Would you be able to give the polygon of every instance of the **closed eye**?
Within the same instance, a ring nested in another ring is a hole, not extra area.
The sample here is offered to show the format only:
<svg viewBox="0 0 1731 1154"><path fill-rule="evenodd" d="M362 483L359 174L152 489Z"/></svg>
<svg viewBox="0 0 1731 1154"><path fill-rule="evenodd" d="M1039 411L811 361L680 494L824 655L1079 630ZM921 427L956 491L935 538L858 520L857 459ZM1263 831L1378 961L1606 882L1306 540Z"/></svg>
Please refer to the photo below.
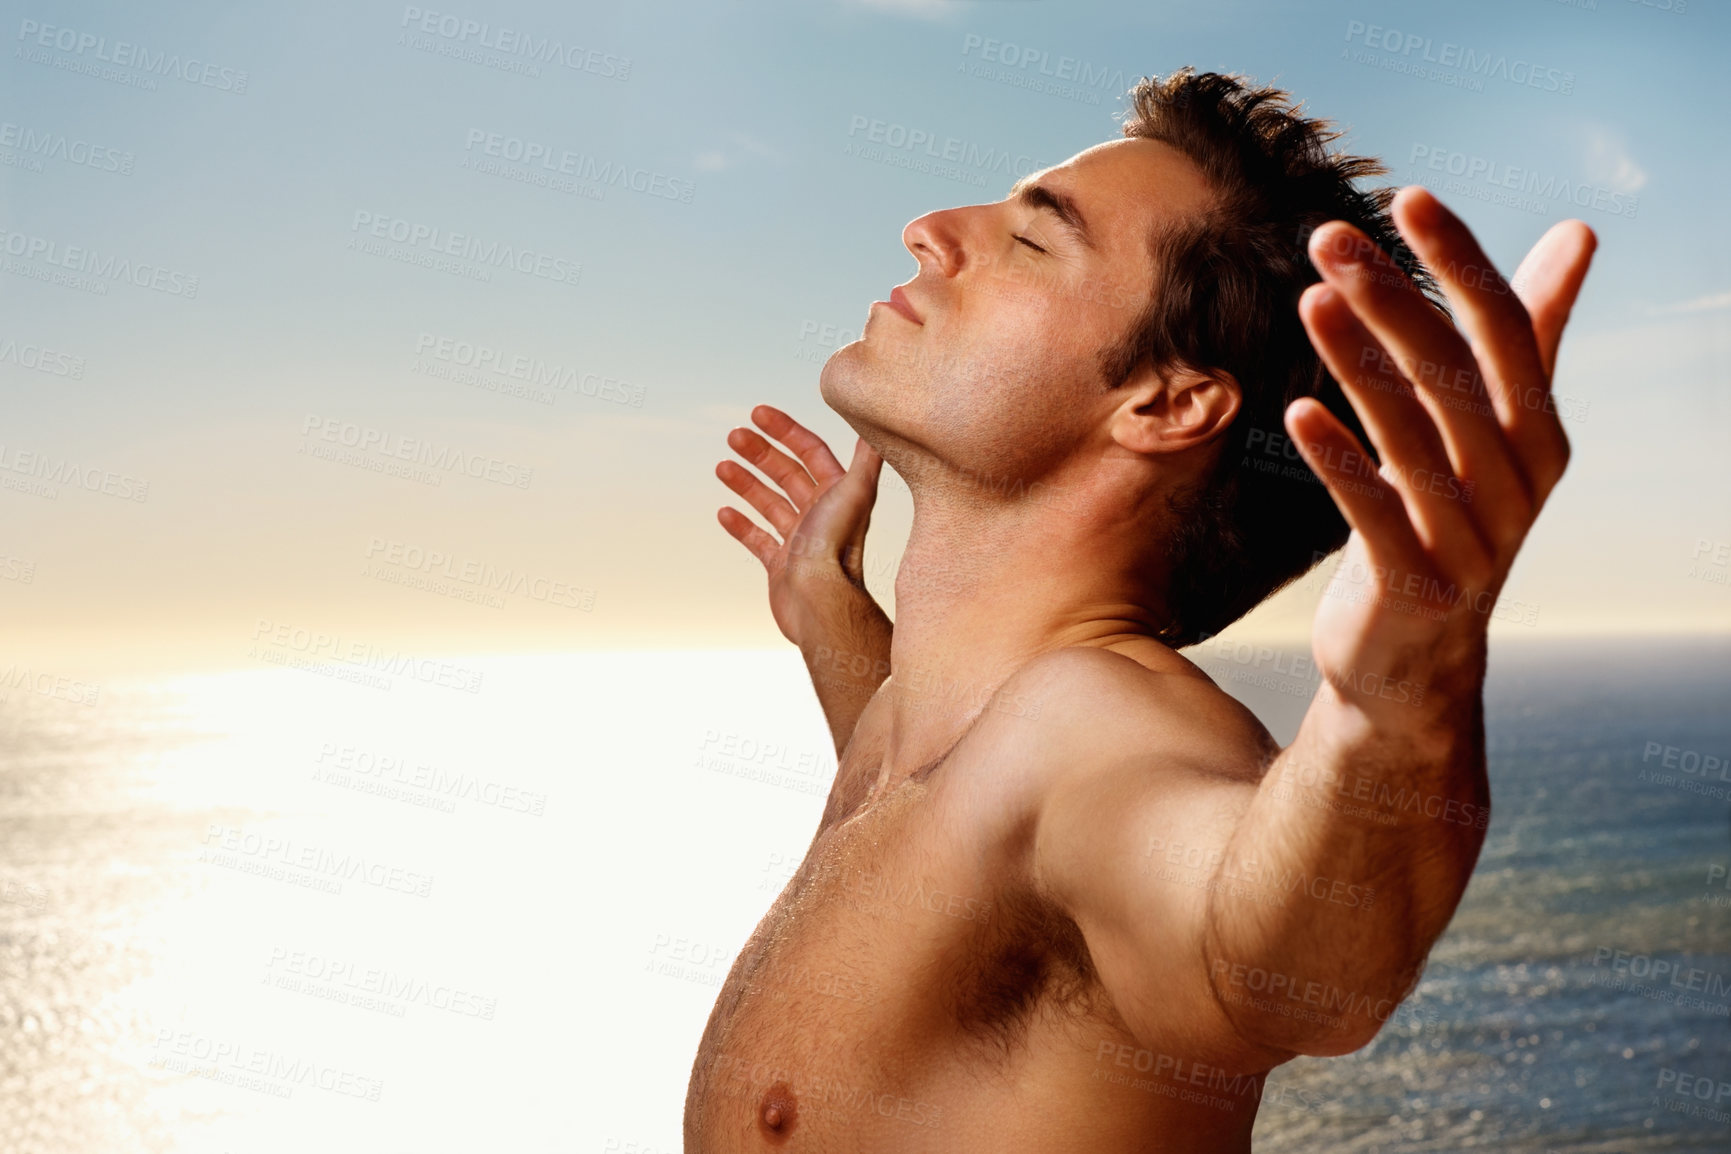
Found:
<svg viewBox="0 0 1731 1154"><path fill-rule="evenodd" d="M1046 250L1026 237L1017 235L1014 239L1034 250L1043 254L1048 253Z"/></svg>

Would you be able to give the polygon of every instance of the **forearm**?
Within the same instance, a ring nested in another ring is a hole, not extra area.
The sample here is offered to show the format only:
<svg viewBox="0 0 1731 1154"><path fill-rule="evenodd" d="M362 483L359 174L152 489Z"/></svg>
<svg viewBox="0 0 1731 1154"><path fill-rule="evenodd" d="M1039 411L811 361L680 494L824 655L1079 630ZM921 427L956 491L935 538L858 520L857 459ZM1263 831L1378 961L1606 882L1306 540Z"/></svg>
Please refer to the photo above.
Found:
<svg viewBox="0 0 1731 1154"><path fill-rule="evenodd" d="M1211 883L1205 952L1214 989L1242 1033L1265 1044L1306 1053L1343 1053L1366 1043L1416 982L1431 947L1447 925L1475 867L1489 815L1480 698L1476 690L1454 706L1411 707L1412 717L1371 717L1325 683L1293 743L1275 759L1234 831Z"/></svg>
<svg viewBox="0 0 1731 1154"><path fill-rule="evenodd" d="M891 622L869 593L850 582L839 570L832 575L815 579L826 582L821 595L812 597L813 609L800 631L800 648L831 733L838 757L845 751L862 711L890 672Z"/></svg>

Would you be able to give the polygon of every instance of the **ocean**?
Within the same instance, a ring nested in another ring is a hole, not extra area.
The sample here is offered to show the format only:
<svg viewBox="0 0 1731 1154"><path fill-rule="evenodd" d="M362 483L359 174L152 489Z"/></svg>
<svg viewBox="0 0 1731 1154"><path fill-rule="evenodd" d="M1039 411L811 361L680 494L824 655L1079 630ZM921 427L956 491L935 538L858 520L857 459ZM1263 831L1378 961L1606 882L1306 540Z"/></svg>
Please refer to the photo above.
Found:
<svg viewBox="0 0 1731 1154"><path fill-rule="evenodd" d="M255 670L71 688L51 680L9 682L0 711L0 1149L15 1154L514 1151L677 1152L686 1075L711 1002L739 947L798 862L818 817L835 758L796 653L786 649L466 659L390 675L260 655ZM1731 643L1618 641L1493 645L1485 703L1495 810L1477 872L1418 989L1368 1048L1341 1059L1299 1059L1272 1074L1255 1130L1258 1151L1727 1151L1731 1132ZM1302 655L1215 643L1192 654L1287 740L1313 684Z"/></svg>

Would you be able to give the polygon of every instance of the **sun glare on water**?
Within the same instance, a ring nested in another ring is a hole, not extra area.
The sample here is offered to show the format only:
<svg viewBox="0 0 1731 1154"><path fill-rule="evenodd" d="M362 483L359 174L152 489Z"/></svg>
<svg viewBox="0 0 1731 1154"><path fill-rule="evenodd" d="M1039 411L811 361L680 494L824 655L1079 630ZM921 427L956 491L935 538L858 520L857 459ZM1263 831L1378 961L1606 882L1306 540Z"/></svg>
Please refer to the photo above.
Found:
<svg viewBox="0 0 1731 1154"><path fill-rule="evenodd" d="M31 1020L64 1030L79 1013L96 1017L112 1035L106 1092L137 1131L65 1136L58 1149L105 1149L121 1133L176 1151L602 1149L610 1139L651 1150L678 1148L678 1112L698 1032L740 941L735 927L755 921L811 832L834 757L795 653L710 651L459 660L469 689L386 676L382 685L348 682L301 668L251 671L112 687L100 705L18 730L46 753L15 752L15 777L39 770L48 798L61 791L60 830L43 839L80 858L57 869L14 856L20 893L41 894L38 927L90 954L123 959ZM592 1128L618 1117L639 1119L632 1133ZM95 872L112 881L97 893L84 880Z"/></svg>

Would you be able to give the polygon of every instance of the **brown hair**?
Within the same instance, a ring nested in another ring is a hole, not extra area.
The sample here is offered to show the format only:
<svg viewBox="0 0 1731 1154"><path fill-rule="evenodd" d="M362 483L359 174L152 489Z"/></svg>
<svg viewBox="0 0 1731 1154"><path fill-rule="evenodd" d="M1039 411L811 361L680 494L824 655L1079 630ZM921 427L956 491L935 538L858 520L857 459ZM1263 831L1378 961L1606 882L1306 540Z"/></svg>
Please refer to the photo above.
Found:
<svg viewBox="0 0 1731 1154"><path fill-rule="evenodd" d="M1150 239L1159 279L1155 293L1120 343L1102 352L1099 363L1109 388L1119 387L1141 364L1230 371L1243 390L1240 411L1221 439L1219 455L1203 482L1174 497L1168 599L1173 615L1159 638L1176 649L1218 632L1345 542L1349 529L1320 481L1294 452L1268 451L1285 444L1283 410L1299 396L1316 396L1371 450L1358 418L1311 345L1295 307L1304 287L1321 280L1306 251L1310 233L1329 220L1344 219L1362 230L1442 308L1433 281L1400 238L1388 213L1393 188L1359 190L1353 182L1388 171L1378 160L1328 150L1341 134L1323 120L1304 118L1286 93L1242 78L1186 68L1162 78L1145 78L1132 89L1124 136L1162 141L1196 162L1216 194L1201 216L1162 230Z"/></svg>

